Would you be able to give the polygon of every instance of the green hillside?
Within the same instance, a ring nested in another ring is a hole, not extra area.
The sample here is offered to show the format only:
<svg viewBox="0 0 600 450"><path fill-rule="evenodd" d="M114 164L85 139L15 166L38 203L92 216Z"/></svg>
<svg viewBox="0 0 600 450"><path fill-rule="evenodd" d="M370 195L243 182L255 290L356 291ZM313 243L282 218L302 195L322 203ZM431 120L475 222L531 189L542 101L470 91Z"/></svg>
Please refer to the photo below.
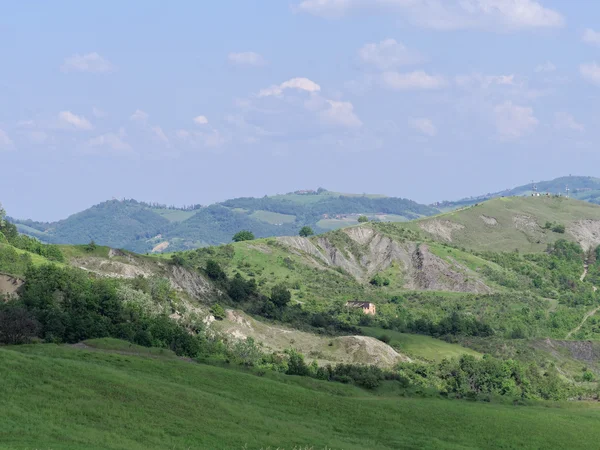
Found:
<svg viewBox="0 0 600 450"><path fill-rule="evenodd" d="M0 348L0 392L4 413L0 419L0 448L38 448L69 449L92 448L130 449L174 448L265 449L366 449L430 448L441 449L476 448L593 448L600 437L596 424L600 418L600 412L594 404L521 406L400 397L391 385L380 393L372 393L350 386L276 374L264 376L172 359L168 356L140 357L122 350L101 350L60 347L55 344Z"/></svg>
<svg viewBox="0 0 600 450"><path fill-rule="evenodd" d="M597 246L600 242L600 207L587 202L561 197L543 195L539 197L507 197L494 199L472 206L433 217L416 221L406 225L409 229L418 230L439 241L478 250L507 251L518 250L525 253L543 251L550 244L561 238L581 243L585 249ZM564 231L559 227L564 225ZM559 232L553 231L555 227Z"/></svg>
<svg viewBox="0 0 600 450"><path fill-rule="evenodd" d="M456 201L449 201L439 202L436 206L443 210L451 210L494 198L500 197L521 196L531 196L534 192L534 185L538 193L542 194L546 193L565 196L568 193L571 198L582 200L597 204L600 204L600 178L581 176L566 176L546 181L532 182L527 184L497 192L474 196Z"/></svg>
<svg viewBox="0 0 600 450"><path fill-rule="evenodd" d="M294 235L305 225L313 227L317 232L340 228L349 224L356 224L359 216L364 214L374 219L389 221L403 221L438 213L437 209L404 199L364 194L343 194L321 190L259 198L238 198L205 207L197 205L183 209L129 200L110 200L54 223L48 223L11 219L18 226L19 231L48 243L63 244L86 244L92 240L101 245L126 249L140 253L180 250L227 243L236 232L242 229L250 230L258 237Z"/></svg>

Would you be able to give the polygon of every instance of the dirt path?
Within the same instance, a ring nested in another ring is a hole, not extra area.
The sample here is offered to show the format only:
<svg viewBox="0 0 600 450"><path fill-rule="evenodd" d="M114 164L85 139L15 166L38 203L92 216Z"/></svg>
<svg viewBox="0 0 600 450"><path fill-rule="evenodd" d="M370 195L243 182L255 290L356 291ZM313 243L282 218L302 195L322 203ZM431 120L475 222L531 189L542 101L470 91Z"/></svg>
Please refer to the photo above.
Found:
<svg viewBox="0 0 600 450"><path fill-rule="evenodd" d="M580 279L581 282L583 282L588 273L588 263L584 264L584 271L581 276Z"/></svg>
<svg viewBox="0 0 600 450"><path fill-rule="evenodd" d="M576 328L570 331L567 335L565 339L569 339L572 335L578 332L589 318L594 315L600 310L600 306L585 314L582 321L581 322Z"/></svg>

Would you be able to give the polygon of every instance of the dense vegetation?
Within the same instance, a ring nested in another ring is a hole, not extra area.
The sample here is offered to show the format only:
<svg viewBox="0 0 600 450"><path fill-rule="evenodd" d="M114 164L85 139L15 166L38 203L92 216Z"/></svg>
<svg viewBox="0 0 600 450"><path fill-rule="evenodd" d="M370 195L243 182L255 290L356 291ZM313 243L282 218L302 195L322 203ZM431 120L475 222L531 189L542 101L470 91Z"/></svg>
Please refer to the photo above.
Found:
<svg viewBox="0 0 600 450"><path fill-rule="evenodd" d="M55 223L48 223L10 219L19 226L20 231L49 243L68 244L84 244L92 240L99 244L144 253L151 251L157 244L166 241L172 251L226 243L240 230L248 230L258 237L294 235L307 225L318 232L323 230L316 225L323 215L370 213L397 214L409 219L437 213L436 209L404 199L396 198L361 196L346 196L321 190L313 196L292 195L272 197L235 199L205 207L194 205L182 208L128 200L112 200L100 204ZM273 223L255 216L256 212L276 213L290 218L291 222ZM184 212L179 216L172 214L160 214L164 211L171 212ZM176 221L167 218L176 216Z"/></svg>

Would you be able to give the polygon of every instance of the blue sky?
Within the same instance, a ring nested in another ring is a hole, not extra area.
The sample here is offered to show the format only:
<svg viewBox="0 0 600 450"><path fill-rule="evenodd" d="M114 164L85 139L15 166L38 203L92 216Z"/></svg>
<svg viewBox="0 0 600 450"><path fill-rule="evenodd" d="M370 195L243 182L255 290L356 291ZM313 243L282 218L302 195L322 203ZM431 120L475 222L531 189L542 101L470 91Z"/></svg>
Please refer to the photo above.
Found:
<svg viewBox="0 0 600 450"><path fill-rule="evenodd" d="M458 198L568 174L597 175L600 102L600 26L592 20L600 14L599 2L552 0L323 0L117 1L49 1L0 3L0 199L11 216L53 221L107 199L123 197L174 204L209 203L237 196L260 196L322 186L337 191L383 193L427 202Z"/></svg>

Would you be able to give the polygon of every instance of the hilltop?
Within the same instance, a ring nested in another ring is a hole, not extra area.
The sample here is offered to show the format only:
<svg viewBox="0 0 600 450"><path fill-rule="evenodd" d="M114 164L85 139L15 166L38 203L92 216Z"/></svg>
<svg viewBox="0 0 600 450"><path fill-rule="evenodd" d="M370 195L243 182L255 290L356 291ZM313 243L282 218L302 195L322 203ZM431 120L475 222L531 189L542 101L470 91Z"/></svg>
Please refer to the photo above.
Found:
<svg viewBox="0 0 600 450"><path fill-rule="evenodd" d="M11 218L21 232L39 239L44 242L60 244L86 244L92 240L99 244L117 248L124 248L138 253L172 251L228 243L236 232L242 229L250 230L258 237L293 235L303 226L308 225L321 232L355 224L361 214L375 220L390 221L405 221L437 213L437 209L405 199L365 194L342 194L321 189L317 191L305 191L260 198L239 198L204 207L197 205L186 208L179 208L129 200L111 200L92 207L58 222L46 223Z"/></svg>
<svg viewBox="0 0 600 450"><path fill-rule="evenodd" d="M600 178L585 176L573 176L569 175L551 180L534 182L496 192L473 196L456 201L444 201L435 203L435 207L445 211L467 206L494 198L502 197L521 196L531 196L534 192L534 186L540 194L550 194L566 196L567 194L572 198L586 201L600 205Z"/></svg>
<svg viewBox="0 0 600 450"><path fill-rule="evenodd" d="M406 224L406 228L421 232L437 241L476 250L513 251L517 249L521 252L527 253L545 251L548 245L559 239L565 239L577 242L586 250L596 247L600 242L600 207L589 202L562 197L542 195L538 197L509 197L497 198L457 210Z"/></svg>

